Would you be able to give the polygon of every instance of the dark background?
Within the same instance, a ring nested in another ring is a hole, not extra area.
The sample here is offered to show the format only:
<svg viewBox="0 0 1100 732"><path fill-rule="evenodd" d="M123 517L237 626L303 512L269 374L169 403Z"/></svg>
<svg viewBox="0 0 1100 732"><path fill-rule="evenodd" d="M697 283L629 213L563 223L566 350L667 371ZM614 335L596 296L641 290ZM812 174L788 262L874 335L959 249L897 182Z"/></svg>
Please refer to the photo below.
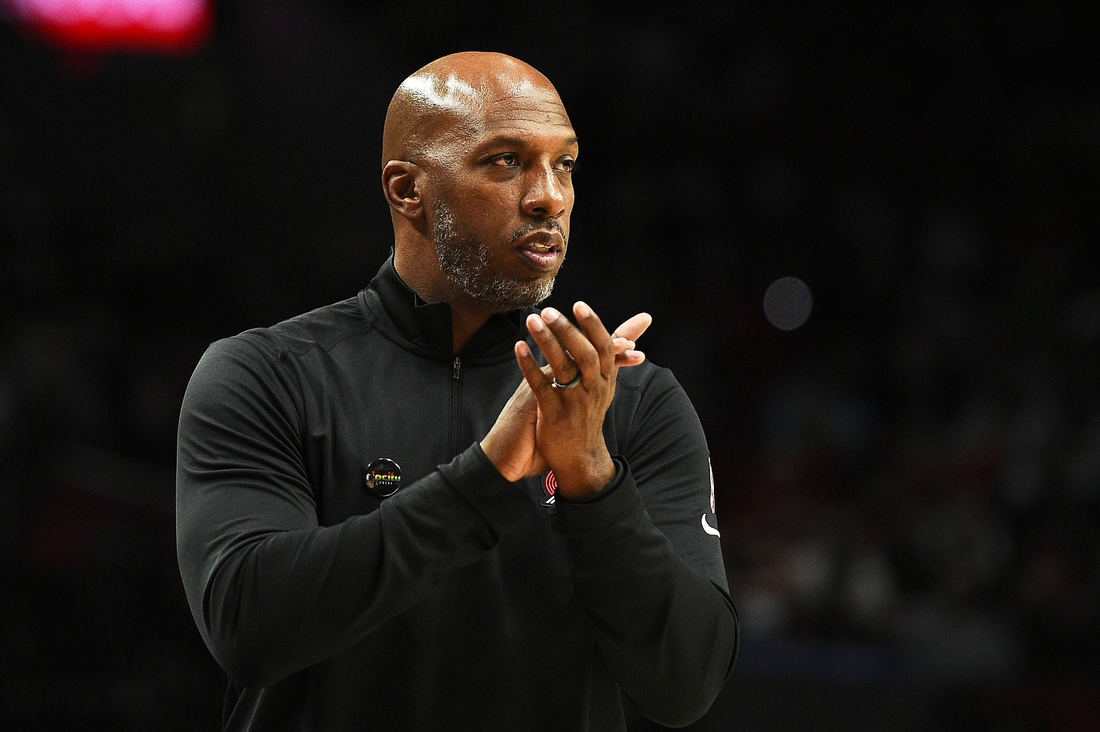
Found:
<svg viewBox="0 0 1100 732"><path fill-rule="evenodd" d="M225 0L209 45L189 57L60 54L0 22L0 640L0 726L15 730L216 730L225 680L206 652L186 608L175 565L172 508L175 424L187 377L209 341L350 296L363 287L389 252L391 232L378 181L381 124L391 92L408 73L445 52L501 49L538 66L558 85L582 144L570 257L551 303L583 297L611 323L644 308L656 317L642 344L652 360L674 369L698 408L710 441L731 590L743 617L743 649L735 677L699 730L1100 730L1100 275L1100 56L1091 49L1100 24L1095 2L679 2L645 12L626 4L378 4L331 0ZM805 280L815 298L808 322L787 332L770 325L761 306L768 284L787 275Z"/></svg>

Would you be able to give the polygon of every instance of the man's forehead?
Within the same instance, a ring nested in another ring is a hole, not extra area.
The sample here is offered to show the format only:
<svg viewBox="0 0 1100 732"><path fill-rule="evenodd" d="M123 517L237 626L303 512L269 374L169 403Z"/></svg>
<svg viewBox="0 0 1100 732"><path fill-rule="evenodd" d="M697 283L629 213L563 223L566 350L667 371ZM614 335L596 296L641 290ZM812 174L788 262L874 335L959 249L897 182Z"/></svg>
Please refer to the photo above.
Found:
<svg viewBox="0 0 1100 732"><path fill-rule="evenodd" d="M492 128L512 126L525 127L532 125L546 125L571 128L569 117L557 93L552 89L531 84L515 84L517 85L499 89L483 98L482 119L486 126Z"/></svg>

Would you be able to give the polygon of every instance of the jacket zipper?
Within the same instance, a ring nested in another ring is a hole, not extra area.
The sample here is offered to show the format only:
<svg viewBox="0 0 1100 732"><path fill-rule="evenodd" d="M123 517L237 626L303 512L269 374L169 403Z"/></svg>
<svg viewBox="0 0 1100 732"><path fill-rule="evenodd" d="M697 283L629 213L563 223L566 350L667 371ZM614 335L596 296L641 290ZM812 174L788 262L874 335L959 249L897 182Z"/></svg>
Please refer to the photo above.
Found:
<svg viewBox="0 0 1100 732"><path fill-rule="evenodd" d="M453 456L457 454L457 449L459 422L459 408L460 386L461 371L462 363L460 358L456 356L453 361L452 368L451 401L450 444L449 455Z"/></svg>

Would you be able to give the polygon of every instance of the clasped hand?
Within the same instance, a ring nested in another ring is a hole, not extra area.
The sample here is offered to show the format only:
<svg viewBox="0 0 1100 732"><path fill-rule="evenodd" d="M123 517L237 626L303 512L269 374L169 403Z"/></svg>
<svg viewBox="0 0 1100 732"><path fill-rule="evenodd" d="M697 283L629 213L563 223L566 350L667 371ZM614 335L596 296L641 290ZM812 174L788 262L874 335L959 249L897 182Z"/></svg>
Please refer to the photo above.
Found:
<svg viewBox="0 0 1100 732"><path fill-rule="evenodd" d="M641 364L646 356L635 348L635 342L653 322L648 313L637 314L609 333L587 303L577 302L573 309L577 325L552 307L527 317L527 328L548 362L541 368L525 340L516 343L515 354L524 378L481 444L487 456L510 482L553 469L558 483L558 495L565 500L578 500L602 490L614 477L615 468L602 434L603 421L614 397L618 368ZM559 388L579 377L576 387L567 389Z"/></svg>

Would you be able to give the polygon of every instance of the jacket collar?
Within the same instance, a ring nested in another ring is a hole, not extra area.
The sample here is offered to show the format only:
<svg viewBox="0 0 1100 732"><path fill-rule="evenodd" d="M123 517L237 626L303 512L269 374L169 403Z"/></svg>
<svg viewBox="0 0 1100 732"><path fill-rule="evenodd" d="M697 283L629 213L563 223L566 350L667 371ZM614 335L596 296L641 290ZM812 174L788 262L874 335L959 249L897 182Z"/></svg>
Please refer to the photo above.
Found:
<svg viewBox="0 0 1100 732"><path fill-rule="evenodd" d="M427 303L404 282L395 270L392 253L367 288L360 293L359 300L365 314L382 333L403 347L428 357L449 360L454 359L451 309L448 303ZM527 337L525 318L529 312L538 312L534 308L493 315L470 341L460 356L467 362L495 362L512 358L514 342Z"/></svg>

